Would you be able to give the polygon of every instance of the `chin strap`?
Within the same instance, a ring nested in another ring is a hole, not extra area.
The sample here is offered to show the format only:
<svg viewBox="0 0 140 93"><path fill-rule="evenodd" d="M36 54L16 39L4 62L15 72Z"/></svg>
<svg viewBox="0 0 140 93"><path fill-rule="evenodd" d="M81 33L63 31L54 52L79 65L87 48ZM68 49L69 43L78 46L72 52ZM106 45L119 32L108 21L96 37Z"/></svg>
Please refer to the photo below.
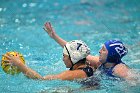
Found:
<svg viewBox="0 0 140 93"><path fill-rule="evenodd" d="M72 65L72 67L68 70L72 70L74 65L72 61L71 61L71 57L69 52L66 46L67 45L63 46L66 48L68 55Z"/></svg>

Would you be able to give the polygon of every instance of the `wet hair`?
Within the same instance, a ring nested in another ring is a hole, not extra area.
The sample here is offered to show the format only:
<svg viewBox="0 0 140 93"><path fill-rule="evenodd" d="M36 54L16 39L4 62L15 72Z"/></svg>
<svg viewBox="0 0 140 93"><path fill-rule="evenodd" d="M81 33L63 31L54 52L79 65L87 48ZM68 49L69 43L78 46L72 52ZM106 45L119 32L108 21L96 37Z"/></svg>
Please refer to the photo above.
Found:
<svg viewBox="0 0 140 93"><path fill-rule="evenodd" d="M80 60L76 63L81 63L85 64L86 62L86 58Z"/></svg>
<svg viewBox="0 0 140 93"><path fill-rule="evenodd" d="M71 65L73 66L72 67L71 66L70 70L73 70L73 67L75 65L81 63L82 64L86 64L86 58L80 60L76 63Z"/></svg>

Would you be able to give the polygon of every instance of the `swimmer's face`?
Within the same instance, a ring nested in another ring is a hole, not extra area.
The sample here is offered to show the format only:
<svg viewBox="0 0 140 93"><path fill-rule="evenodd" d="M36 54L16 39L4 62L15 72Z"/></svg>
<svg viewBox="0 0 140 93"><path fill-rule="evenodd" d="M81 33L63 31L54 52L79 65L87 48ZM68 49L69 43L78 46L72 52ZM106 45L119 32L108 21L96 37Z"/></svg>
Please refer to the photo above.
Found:
<svg viewBox="0 0 140 93"><path fill-rule="evenodd" d="M105 46L106 45L103 45L99 52L100 53L99 60L101 63L105 63L107 58L108 52L108 51Z"/></svg>
<svg viewBox="0 0 140 93"><path fill-rule="evenodd" d="M72 66L71 60L70 59L68 55L63 54L63 58L64 64L65 64L67 68L71 68Z"/></svg>

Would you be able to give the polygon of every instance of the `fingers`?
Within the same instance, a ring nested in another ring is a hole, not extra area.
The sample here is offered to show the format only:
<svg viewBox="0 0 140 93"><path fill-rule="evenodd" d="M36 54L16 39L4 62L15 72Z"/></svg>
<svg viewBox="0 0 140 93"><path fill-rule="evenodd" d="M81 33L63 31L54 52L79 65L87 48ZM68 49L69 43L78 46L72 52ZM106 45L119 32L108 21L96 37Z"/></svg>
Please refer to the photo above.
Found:
<svg viewBox="0 0 140 93"><path fill-rule="evenodd" d="M11 59L11 55L7 53L7 54L1 56L3 56L8 59Z"/></svg>
<svg viewBox="0 0 140 93"><path fill-rule="evenodd" d="M50 34L48 30L44 27L42 28L49 34Z"/></svg>
<svg viewBox="0 0 140 93"><path fill-rule="evenodd" d="M46 22L44 26L49 30L52 30L52 27L50 22Z"/></svg>
<svg viewBox="0 0 140 93"><path fill-rule="evenodd" d="M49 36L53 38L53 36L55 33L55 32L50 22L46 22L43 28L49 35Z"/></svg>
<svg viewBox="0 0 140 93"><path fill-rule="evenodd" d="M9 63L11 61L7 60L1 60L5 62L5 63Z"/></svg>
<svg viewBox="0 0 140 93"><path fill-rule="evenodd" d="M1 55L6 58L5 59L1 61L4 61L6 63L10 63L11 57L10 58L11 54L9 57L9 54Z"/></svg>
<svg viewBox="0 0 140 93"><path fill-rule="evenodd" d="M51 34L53 30L50 22L46 22L43 28L44 30L50 34Z"/></svg>
<svg viewBox="0 0 140 93"><path fill-rule="evenodd" d="M46 26L44 26L43 29L48 32L49 31L51 31L50 27Z"/></svg>
<svg viewBox="0 0 140 93"><path fill-rule="evenodd" d="M50 27L51 31L53 31L52 26L50 22L48 22L48 23Z"/></svg>
<svg viewBox="0 0 140 93"><path fill-rule="evenodd" d="M11 65L13 64L9 61L11 60L1 60L5 63L2 64L5 66Z"/></svg>
<svg viewBox="0 0 140 93"><path fill-rule="evenodd" d="M48 30L44 27L42 28L46 31Z"/></svg>
<svg viewBox="0 0 140 93"><path fill-rule="evenodd" d="M12 55L10 53L6 53L7 56L11 57Z"/></svg>
<svg viewBox="0 0 140 93"><path fill-rule="evenodd" d="M12 63L5 63L4 66L8 66L13 64Z"/></svg>
<svg viewBox="0 0 140 93"><path fill-rule="evenodd" d="M48 22L46 22L44 26L47 28L51 27L50 26L50 23Z"/></svg>

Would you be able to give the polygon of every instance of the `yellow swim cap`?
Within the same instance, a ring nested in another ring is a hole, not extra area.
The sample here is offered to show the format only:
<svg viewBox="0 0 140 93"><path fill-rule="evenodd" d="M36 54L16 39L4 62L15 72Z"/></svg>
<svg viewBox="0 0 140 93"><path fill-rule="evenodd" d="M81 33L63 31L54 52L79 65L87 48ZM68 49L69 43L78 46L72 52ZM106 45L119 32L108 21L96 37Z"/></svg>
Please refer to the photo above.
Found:
<svg viewBox="0 0 140 93"><path fill-rule="evenodd" d="M2 56L1 64L2 68L4 71L5 72L8 74L15 75L15 74L19 74L21 72L17 66L9 65L4 65L8 62L5 62L5 60L9 60L4 56ZM17 52L8 52L4 55L6 55L8 53L13 56L17 56L17 53L19 54L21 62L23 62L25 65L25 61L23 55Z"/></svg>

